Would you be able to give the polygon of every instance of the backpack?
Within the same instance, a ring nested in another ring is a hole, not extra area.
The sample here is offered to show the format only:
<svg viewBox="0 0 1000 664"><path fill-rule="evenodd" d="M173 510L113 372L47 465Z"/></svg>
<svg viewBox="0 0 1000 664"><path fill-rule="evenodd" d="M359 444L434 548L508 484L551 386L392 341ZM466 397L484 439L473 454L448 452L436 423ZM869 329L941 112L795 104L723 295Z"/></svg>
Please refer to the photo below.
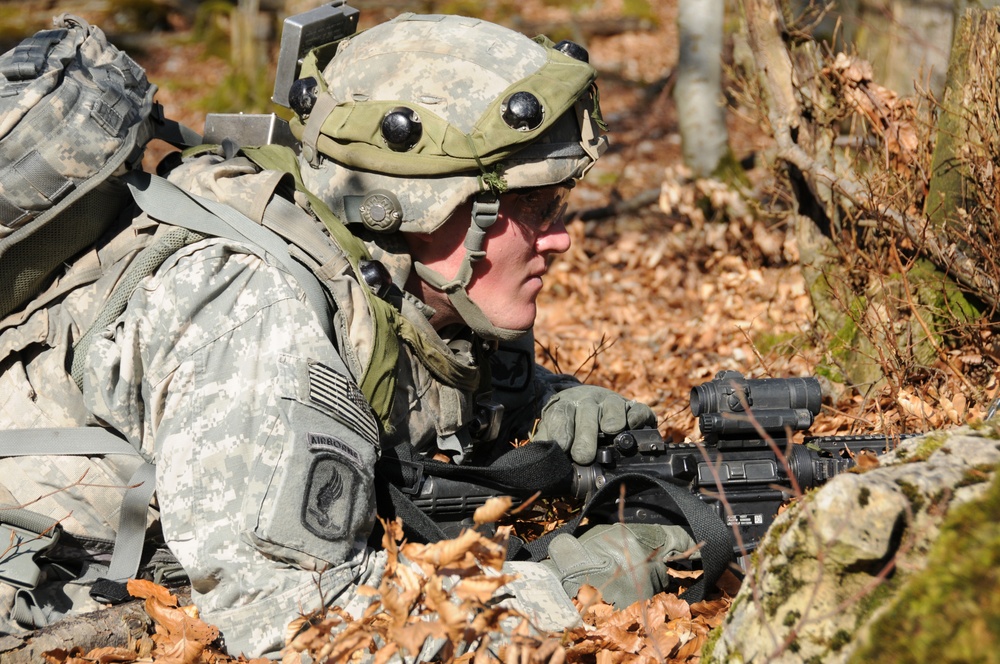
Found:
<svg viewBox="0 0 1000 664"><path fill-rule="evenodd" d="M22 311L46 288L65 263L101 238L132 204L132 195L122 176L140 165L146 143L156 136L177 144L200 143L196 133L162 117L162 110L153 100L156 89L131 57L108 42L103 32L80 18L65 14L55 17L53 29L40 31L0 57L0 320ZM112 497L101 520L117 522L119 529L132 532L131 550L117 557L134 573L145 532L147 507L153 488L153 467L139 459L129 443L98 428L90 432L69 429L57 432L35 432L38 444L29 432L3 432L0 456L46 454L44 446L73 437L59 449L86 449L89 455L125 455L124 460L95 466L92 475L115 478L114 471L128 468L128 475L117 479L122 486L131 481L121 504ZM43 625L48 622L32 592L42 573L34 555L57 545L62 529L55 520L23 508L7 506L0 510L0 537L10 544L0 556L0 579L18 589L9 620L25 625ZM110 550L114 542L93 543ZM81 508L79 523L89 523ZM100 440L86 442L96 433Z"/></svg>
<svg viewBox="0 0 1000 664"><path fill-rule="evenodd" d="M126 187L115 175L137 165L160 117L152 98L157 88L149 84L143 71L129 56L107 42L104 32L76 17L65 14L54 19L55 28L39 32L0 57L0 285L0 320L39 293L51 274L68 259L98 239L131 200Z"/></svg>

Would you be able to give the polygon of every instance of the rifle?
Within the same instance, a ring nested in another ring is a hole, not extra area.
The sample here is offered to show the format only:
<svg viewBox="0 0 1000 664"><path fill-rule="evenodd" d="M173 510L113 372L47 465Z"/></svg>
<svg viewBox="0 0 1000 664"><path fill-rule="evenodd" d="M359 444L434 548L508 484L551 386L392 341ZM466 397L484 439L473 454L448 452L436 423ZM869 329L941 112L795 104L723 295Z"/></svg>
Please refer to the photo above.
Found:
<svg viewBox="0 0 1000 664"><path fill-rule="evenodd" d="M690 406L704 438L699 442L667 443L655 428L628 430L601 440L595 461L589 465L574 464L570 478L549 495L586 500L615 477L628 473L643 474L684 487L714 507L719 516L739 533L740 555L754 550L784 503L854 467L856 455L888 452L899 438L876 435L805 436L801 444L792 440L794 432L806 432L820 410L822 395L817 378L746 379L736 371L723 371L712 380L692 388ZM464 481L425 475L412 495L412 502L451 535L470 525L473 512L499 491ZM684 523L680 517L663 508L654 489L627 494L624 499L589 507L591 517L603 522Z"/></svg>

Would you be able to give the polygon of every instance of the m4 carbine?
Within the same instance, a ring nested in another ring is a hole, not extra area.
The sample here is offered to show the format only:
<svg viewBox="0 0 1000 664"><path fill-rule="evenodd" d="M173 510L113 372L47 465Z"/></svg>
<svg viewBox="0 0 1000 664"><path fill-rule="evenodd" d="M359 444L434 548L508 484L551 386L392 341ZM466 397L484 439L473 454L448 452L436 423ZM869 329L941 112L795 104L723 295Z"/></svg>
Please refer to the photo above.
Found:
<svg viewBox="0 0 1000 664"><path fill-rule="evenodd" d="M586 500L607 483L624 474L641 474L684 487L715 508L720 517L740 534L737 541L743 555L755 548L785 502L855 466L857 455L881 454L892 448L895 440L880 435L805 437L802 443L793 442L792 433L809 429L820 410L822 395L816 378L746 379L736 371L724 371L707 383L696 386L691 393L691 408L704 438L699 442L672 443L664 441L656 429L629 430L605 439L598 449L596 461L588 466L573 464L573 474L554 494ZM424 475L420 488L412 496L413 503L452 535L469 524L476 508L498 493L495 489L452 479ZM629 494L627 484L623 505L620 499L589 506L590 519L605 522L684 523L684 519L664 508L658 490L645 488Z"/></svg>

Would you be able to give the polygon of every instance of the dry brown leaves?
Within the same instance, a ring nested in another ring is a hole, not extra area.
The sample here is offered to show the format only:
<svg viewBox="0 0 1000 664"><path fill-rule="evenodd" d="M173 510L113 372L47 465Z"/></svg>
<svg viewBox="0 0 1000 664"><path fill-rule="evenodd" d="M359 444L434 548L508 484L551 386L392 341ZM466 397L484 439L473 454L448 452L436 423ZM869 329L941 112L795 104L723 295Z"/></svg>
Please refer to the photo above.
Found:
<svg viewBox="0 0 1000 664"><path fill-rule="evenodd" d="M357 620L337 607L293 620L288 627L281 663L371 661L380 664L402 655L419 660L421 651L430 644L429 656L440 662L598 663L603 664L664 662L669 664L698 663L702 644L712 628L721 624L737 586L731 582L719 598L690 605L676 595L662 594L619 611L603 601L598 590L584 585L574 602L581 614L583 625L560 633L537 633L519 612L499 605L498 591L513 577L502 573L509 528L501 527L491 538L469 529L455 539L432 544L407 543L403 538L401 522L385 522L383 544L388 554L387 568L377 588L361 587L373 600ZM84 654L80 649L47 651L47 664L84 664L143 661L164 664L262 664L266 659L231 658L216 648L218 629L200 620L194 606L178 606L177 598L164 588L147 581L129 581L129 593L145 600L145 608L156 630L125 648L98 648ZM505 511L510 502L500 498L479 516L485 522ZM494 643L494 636L504 630L510 637Z"/></svg>
<svg viewBox="0 0 1000 664"><path fill-rule="evenodd" d="M824 75L832 82L835 93L850 111L865 118L870 129L881 141L884 154L885 166L909 178L913 169L920 169L930 151L930 134L927 130L927 123L919 121L917 107L913 98L900 96L894 91L874 82L871 63L839 52L834 61L823 70Z"/></svg>
<svg viewBox="0 0 1000 664"><path fill-rule="evenodd" d="M490 538L472 530L466 530L457 538L432 544L407 543L403 539L401 522L384 522L383 546L388 553L387 567L378 588L367 588L373 600L360 619L355 620L336 609L314 616L305 617L294 623L283 661L289 664L307 660L303 656L318 660L345 661L357 652L366 653L378 664L398 655L416 657L429 639L444 642L436 657L451 662L457 654L471 647L476 657L487 656L491 644L488 633L497 630L502 619L523 620L521 614L500 605L493 595L513 577L502 573L509 529L501 528ZM486 506L477 518L491 522L490 513L498 515L507 509L502 499Z"/></svg>
<svg viewBox="0 0 1000 664"><path fill-rule="evenodd" d="M516 633L507 647L501 651L504 662L550 662L554 664L594 662L605 664L695 663L699 661L701 648L711 629L721 624L731 602L728 597L690 605L676 595L660 594L647 601L638 602L619 611L601 600L599 590L584 585L574 601L581 613L584 625L568 630L559 636L535 637Z"/></svg>

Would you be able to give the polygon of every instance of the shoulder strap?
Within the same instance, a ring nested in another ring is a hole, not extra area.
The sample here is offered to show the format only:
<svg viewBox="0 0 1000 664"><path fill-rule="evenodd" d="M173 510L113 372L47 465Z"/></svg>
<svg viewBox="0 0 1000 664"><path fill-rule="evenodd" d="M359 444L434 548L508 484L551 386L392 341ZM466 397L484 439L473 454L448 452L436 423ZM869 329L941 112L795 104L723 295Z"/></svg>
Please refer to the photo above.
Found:
<svg viewBox="0 0 1000 664"><path fill-rule="evenodd" d="M308 301L317 312L327 334L331 334L329 319L330 310L323 290L315 276L291 256L285 243L274 234L231 207L190 193L183 190L163 178L143 172L132 172L125 178L136 202L151 218L207 236L222 237L258 246L290 272L305 290Z"/></svg>
<svg viewBox="0 0 1000 664"><path fill-rule="evenodd" d="M643 490L655 490L661 499L664 510L680 517L680 525L685 525L690 529L694 539L701 547L702 576L681 597L691 604L704 600L733 559L736 545L733 533L713 507L709 505L685 488L653 476L637 473L624 473L610 478L607 483L591 496L574 520L563 527L529 543L526 547L533 558L542 552L546 552L551 539L561 532L575 533L582 521L596 506L619 499L623 486L631 495Z"/></svg>
<svg viewBox="0 0 1000 664"><path fill-rule="evenodd" d="M368 366L364 367L359 386L382 421L383 426L387 432L392 432L394 427L390 417L396 386L396 369L399 353L398 337L401 317L392 305L378 297L371 289L366 287L363 291L374 323L373 347ZM243 148L243 153L260 167L292 174L296 188L308 198L311 207L343 251L360 283L366 284L361 271L361 263L370 259L369 253L363 242L349 231L323 202L304 188L294 151L275 144L256 148Z"/></svg>
<svg viewBox="0 0 1000 664"><path fill-rule="evenodd" d="M312 273L291 257L284 242L231 207L188 194L163 178L139 171L133 171L124 176L135 201L150 217L177 227L143 250L130 265L97 319L74 346L68 359L70 372L78 387L82 387L86 356L95 334L104 329L121 314L141 280L152 273L171 255L186 245L211 236L223 237L258 246L274 258L293 275L306 293L307 299L316 311L326 334L332 335L329 306L321 285Z"/></svg>
<svg viewBox="0 0 1000 664"><path fill-rule="evenodd" d="M96 583L90 594L98 601L117 603L129 597L120 586L126 579L133 578L138 570L144 544L148 509L155 487L155 466L143 460L130 479L123 499L112 557L107 576L103 583ZM99 427L0 430L0 457L47 455L101 455L118 454L132 456L141 456L131 444L108 429ZM38 515L21 508L0 510L0 526L14 522L23 525ZM26 587L33 587L36 577L22 580ZM6 556L0 556L0 564L6 564Z"/></svg>

